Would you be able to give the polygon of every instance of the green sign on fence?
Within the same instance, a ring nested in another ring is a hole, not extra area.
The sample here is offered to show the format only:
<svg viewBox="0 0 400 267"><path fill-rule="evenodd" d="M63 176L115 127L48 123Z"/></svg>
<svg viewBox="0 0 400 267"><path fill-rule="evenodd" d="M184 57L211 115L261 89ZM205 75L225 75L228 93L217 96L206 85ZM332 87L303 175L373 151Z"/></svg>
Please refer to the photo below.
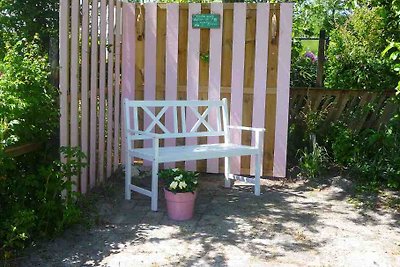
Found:
<svg viewBox="0 0 400 267"><path fill-rule="evenodd" d="M193 15L192 16L192 27L195 28L212 29L216 29L220 28L220 15L218 14L195 14Z"/></svg>

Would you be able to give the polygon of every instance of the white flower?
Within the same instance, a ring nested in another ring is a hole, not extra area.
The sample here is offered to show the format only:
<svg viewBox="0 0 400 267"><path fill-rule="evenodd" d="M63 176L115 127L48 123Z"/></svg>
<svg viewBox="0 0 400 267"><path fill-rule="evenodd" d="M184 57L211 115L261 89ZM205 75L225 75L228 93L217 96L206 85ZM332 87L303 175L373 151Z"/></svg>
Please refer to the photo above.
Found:
<svg viewBox="0 0 400 267"><path fill-rule="evenodd" d="M178 182L174 181L170 184L169 188L172 189L176 189L177 185L178 187Z"/></svg>
<svg viewBox="0 0 400 267"><path fill-rule="evenodd" d="M179 168L173 168L173 169L171 170L175 172L179 170Z"/></svg>
<svg viewBox="0 0 400 267"><path fill-rule="evenodd" d="M184 178L183 177L182 173L181 175L175 177L174 179L175 181L179 181L182 179L180 178Z"/></svg>
<svg viewBox="0 0 400 267"><path fill-rule="evenodd" d="M181 181L183 182L179 182L179 188L181 189L186 188L187 185L185 181Z"/></svg>
<svg viewBox="0 0 400 267"><path fill-rule="evenodd" d="M193 181L193 184L197 184L198 182L197 181Z"/></svg>

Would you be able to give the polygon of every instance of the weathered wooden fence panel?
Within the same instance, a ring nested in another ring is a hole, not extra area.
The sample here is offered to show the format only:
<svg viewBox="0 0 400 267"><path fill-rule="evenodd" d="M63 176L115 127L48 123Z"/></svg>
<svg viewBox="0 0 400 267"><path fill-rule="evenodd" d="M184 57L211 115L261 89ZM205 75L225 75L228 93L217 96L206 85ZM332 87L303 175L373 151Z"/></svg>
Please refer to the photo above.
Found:
<svg viewBox="0 0 400 267"><path fill-rule="evenodd" d="M290 96L290 119L295 121L302 112L324 112L326 117L325 124L328 127L330 122L335 121L339 119L348 120L349 125L352 129L357 130L368 128L378 128L387 123L395 108L395 104L389 100L394 95L394 91L386 91L380 92L376 91L354 90L339 90L308 88L292 88Z"/></svg>
<svg viewBox="0 0 400 267"><path fill-rule="evenodd" d="M138 4L107 0L61 0L60 5L60 103L61 110L60 127L61 145L79 145L88 156L89 166L81 171L77 190L84 192L111 174L124 159L123 115L121 98L138 99L204 99L229 98L232 123L267 128L264 153L264 175L285 176L286 142L285 128L287 124L287 114L284 110L289 94L289 74L292 4L247 4L243 3L227 4ZM221 27L217 29L195 29L191 27L191 15L198 13L217 13L221 15ZM186 168L218 173L224 161L212 160L186 163ZM232 169L238 174L252 174L250 156L234 160ZM216 142L212 137L187 140L167 140L164 145L178 145L187 142L199 143ZM249 145L254 142L250 133L236 133L232 139ZM146 124L149 119L139 113L140 122ZM161 119L168 121L172 114L167 114ZM279 144L279 152L275 148L275 144ZM182 168L185 163L176 163Z"/></svg>

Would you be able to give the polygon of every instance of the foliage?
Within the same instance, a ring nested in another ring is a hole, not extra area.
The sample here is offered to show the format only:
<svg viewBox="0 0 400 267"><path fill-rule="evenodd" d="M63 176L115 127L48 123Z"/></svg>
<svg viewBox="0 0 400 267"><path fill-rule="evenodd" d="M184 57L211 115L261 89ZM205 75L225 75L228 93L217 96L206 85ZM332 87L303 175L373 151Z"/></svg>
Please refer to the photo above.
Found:
<svg viewBox="0 0 400 267"><path fill-rule="evenodd" d="M31 241L41 237L52 236L58 233L68 226L78 222L81 215L80 210L76 204L77 197L77 193L72 191L72 185L71 178L80 173L80 169L86 165L85 161L85 155L76 148L62 148L61 153L68 159L65 163L58 161L47 163L42 153L36 153L32 155L26 155L20 160L13 159L14 168L10 171L2 173L0 177L0 198L2 219L0 222L0 251L4 258L8 258L13 256L13 252L17 252Z"/></svg>
<svg viewBox="0 0 400 267"><path fill-rule="evenodd" d="M299 150L300 157L299 158L299 165L300 171L299 176L305 178L313 179L318 177L323 171L325 169L328 158L326 150L323 146L321 146L316 143L315 142L310 151L307 147L303 149Z"/></svg>
<svg viewBox="0 0 400 267"><path fill-rule="evenodd" d="M393 69L398 75L398 81L396 89L397 89L397 94L399 94L400 92L400 42L396 42L392 41L385 49L382 53L382 56L386 56L389 52L390 53L389 58L393 63Z"/></svg>
<svg viewBox="0 0 400 267"><path fill-rule="evenodd" d="M385 28L382 37L381 35L381 40L390 40L388 41L394 40L400 36L400 0L362 0L360 4L365 7L374 8L378 7L380 10L379 14L385 24Z"/></svg>
<svg viewBox="0 0 400 267"><path fill-rule="evenodd" d="M313 37L318 36L320 30L324 29L329 39L327 49L327 66L325 70L326 81L325 86L329 88L342 89L354 88L361 89L377 90L392 89L395 80L394 65L388 60L379 56L388 42L394 42L400 35L400 0L357 0L353 1L335 0L295 0L293 23L293 32L294 40L293 44L291 86L315 86L315 80L311 80L314 69L308 69L305 61L297 51L296 37Z"/></svg>
<svg viewBox="0 0 400 267"><path fill-rule="evenodd" d="M328 59L326 73L326 86L332 88L340 88L347 89L352 88L373 90L374 89L392 89L395 81L396 77L389 60L381 57L381 53L387 45L386 40L381 37L387 35L387 24L385 20L382 16L383 7L361 7L356 9L346 22L331 32L330 46L327 52Z"/></svg>
<svg viewBox="0 0 400 267"><path fill-rule="evenodd" d="M323 173L327 166L329 160L329 156L325 147L325 141L324 135L325 133L323 125L329 110L329 106L323 111L319 112L312 109L310 101L297 117L291 118L291 124L289 134L289 155L299 159L297 163L300 170L299 176L305 178L314 178Z"/></svg>
<svg viewBox="0 0 400 267"><path fill-rule="evenodd" d="M165 188L170 191L174 193L195 192L198 185L198 172L187 171L177 168L172 169L167 169L159 171L159 178L163 179Z"/></svg>
<svg viewBox="0 0 400 267"><path fill-rule="evenodd" d="M5 42L14 40L16 36L30 40L37 34L38 34L41 46L44 48L45 52L48 48L50 37L52 36L56 37L58 32L58 8L59 0L0 0L0 61L6 51L7 51Z"/></svg>
<svg viewBox="0 0 400 267"><path fill-rule="evenodd" d="M22 142L38 142L48 140L58 125L58 109L56 101L58 94L57 89L50 84L48 80L49 76L49 68L47 57L42 56L37 38L33 41L21 40L12 45L7 43L7 53L0 65L0 112L1 116L0 121L0 146L5 147Z"/></svg>
<svg viewBox="0 0 400 267"><path fill-rule="evenodd" d="M333 133L331 137L333 141L331 146L332 150L333 158L336 163L343 167L346 166L350 166L353 162L353 161L357 159L356 156L359 152L358 145L354 141L354 132L343 123L337 123L332 126L332 133Z"/></svg>
<svg viewBox="0 0 400 267"><path fill-rule="evenodd" d="M355 7L355 1L339 0L315 0L311 1L307 0L295 0L294 15L294 22L293 20L295 36L318 36L320 30L325 29L328 33L338 25L343 24L343 23Z"/></svg>
<svg viewBox="0 0 400 267"><path fill-rule="evenodd" d="M291 87L316 87L317 67L317 62L304 55L301 55L296 57L294 56L292 57L291 70L291 75L290 79Z"/></svg>
<svg viewBox="0 0 400 267"><path fill-rule="evenodd" d="M43 55L38 35L30 41L24 38L6 44L7 50L5 55L0 62L0 193L1 212L0 231L0 257L8 258L35 239L55 235L67 226L76 222L80 216L80 212L75 203L76 194L72 192L70 178L79 173L83 163L84 155L76 149L61 149L69 160L65 163L50 160L52 147L47 145L40 151L13 158L6 155L5 149L11 146L32 142L48 143L52 138L58 125L57 89L49 83L49 67L47 57ZM65 199L60 195L65 191ZM58 158L59 152L53 155Z"/></svg>
<svg viewBox="0 0 400 267"><path fill-rule="evenodd" d="M365 129L358 133L349 129L347 125L335 125L335 135L333 136L332 145L333 159L342 166L350 170L355 177L368 183L378 183L396 189L400 189L400 156L398 152L400 148L400 121L397 114L390 123L381 129L377 130L371 129Z"/></svg>

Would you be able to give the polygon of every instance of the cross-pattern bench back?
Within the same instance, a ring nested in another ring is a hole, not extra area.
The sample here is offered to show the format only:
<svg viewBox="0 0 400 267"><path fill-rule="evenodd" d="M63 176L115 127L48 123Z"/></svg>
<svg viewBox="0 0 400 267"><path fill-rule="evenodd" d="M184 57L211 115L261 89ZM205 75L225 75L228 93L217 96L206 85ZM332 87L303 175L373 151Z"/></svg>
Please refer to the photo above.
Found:
<svg viewBox="0 0 400 267"><path fill-rule="evenodd" d="M185 101L181 100L173 101L130 101L125 98L126 129L135 133L152 133L157 132L159 138L173 138L188 137L211 136L222 136L226 135L228 120L227 102L226 99L215 101ZM148 117L149 124L140 123L139 117L143 118ZM210 118L213 118L211 122Z"/></svg>

